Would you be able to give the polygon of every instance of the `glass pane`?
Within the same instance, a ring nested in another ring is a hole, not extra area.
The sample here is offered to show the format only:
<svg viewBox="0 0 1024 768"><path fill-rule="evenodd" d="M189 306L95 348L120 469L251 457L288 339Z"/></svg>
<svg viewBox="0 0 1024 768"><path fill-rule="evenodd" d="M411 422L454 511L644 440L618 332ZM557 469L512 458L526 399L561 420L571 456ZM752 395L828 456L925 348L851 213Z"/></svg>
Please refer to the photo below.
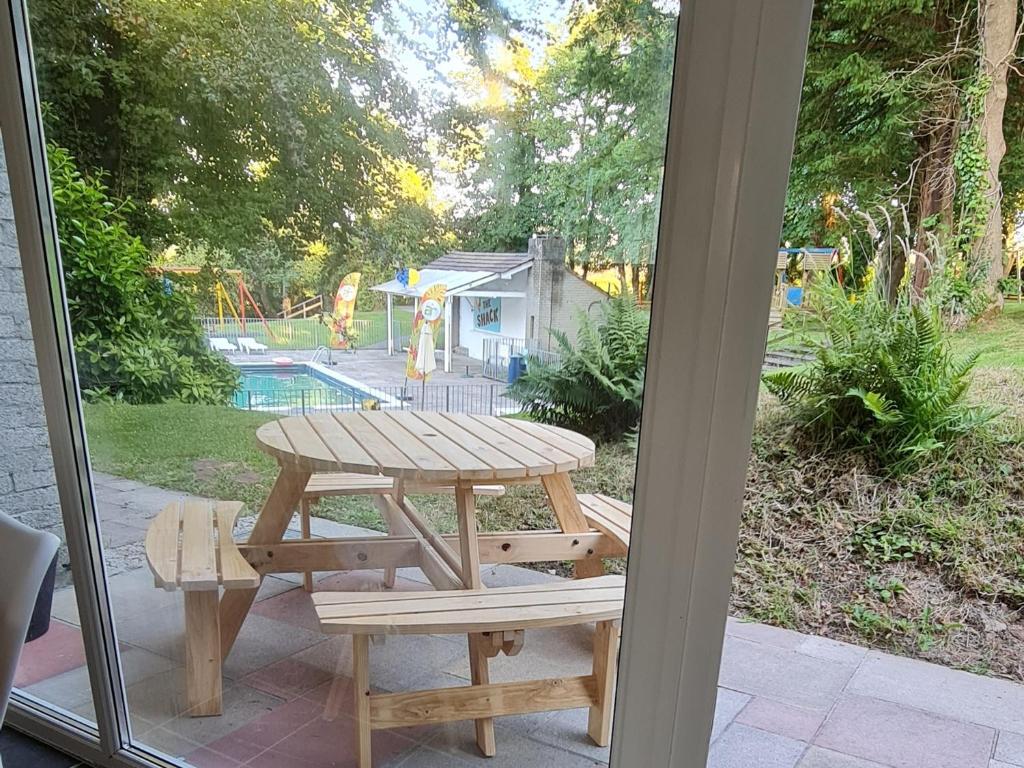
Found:
<svg viewBox="0 0 1024 768"><path fill-rule="evenodd" d="M48 704L91 721L93 717L91 694L67 547L63 544L65 537L43 407L15 228L5 156L0 152L0 344L5 362L0 368L0 405L6 414L0 422L0 439L6 448L0 456L0 511L24 524L54 534L63 541L52 568L43 583L14 679L14 687Z"/></svg>
<svg viewBox="0 0 1024 768"><path fill-rule="evenodd" d="M372 728L373 765L452 765L494 751L516 766L607 763L644 366L677 13L673 4L636 0L452 5L442 2L319 4L294 0L186 3L30 0L33 39L95 486L103 521L104 554L135 743L197 766L354 766L361 727Z"/></svg>

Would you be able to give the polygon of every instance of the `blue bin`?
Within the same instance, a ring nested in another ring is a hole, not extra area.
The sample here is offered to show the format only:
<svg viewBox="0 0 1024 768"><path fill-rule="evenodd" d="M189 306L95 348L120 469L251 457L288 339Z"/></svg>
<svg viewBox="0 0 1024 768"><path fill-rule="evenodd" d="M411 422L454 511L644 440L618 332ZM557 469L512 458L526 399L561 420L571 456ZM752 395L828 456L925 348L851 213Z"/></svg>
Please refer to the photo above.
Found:
<svg viewBox="0 0 1024 768"><path fill-rule="evenodd" d="M526 372L526 360L524 356L520 355L514 355L510 357L508 369L508 383L512 384Z"/></svg>

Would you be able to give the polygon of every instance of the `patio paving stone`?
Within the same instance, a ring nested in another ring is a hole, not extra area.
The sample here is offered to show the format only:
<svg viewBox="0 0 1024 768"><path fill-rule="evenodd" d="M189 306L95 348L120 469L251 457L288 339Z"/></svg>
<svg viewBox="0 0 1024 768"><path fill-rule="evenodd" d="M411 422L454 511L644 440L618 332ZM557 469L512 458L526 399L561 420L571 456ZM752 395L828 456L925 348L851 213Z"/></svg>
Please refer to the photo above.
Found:
<svg viewBox="0 0 1024 768"><path fill-rule="evenodd" d="M996 760L1016 766L1024 766L1024 735L1008 731L1001 731L997 737L997 742L994 756Z"/></svg>
<svg viewBox="0 0 1024 768"><path fill-rule="evenodd" d="M857 667L852 664L839 663L804 654L798 651L751 641L727 635L725 642L719 682L723 686L746 693L771 697L777 700L811 709L826 709L831 705L850 679Z"/></svg>
<svg viewBox="0 0 1024 768"><path fill-rule="evenodd" d="M495 756L485 760L486 768L523 768L537 766L550 766L560 768L589 768L604 765L602 761L567 751L518 734L502 727L499 718L495 725L497 752ZM425 743L429 748L477 765L483 760L476 744L474 723L469 722L442 723L435 736ZM421 764L410 759L402 765L412 768L421 768ZM440 767L445 763L434 763Z"/></svg>
<svg viewBox="0 0 1024 768"><path fill-rule="evenodd" d="M216 754L242 762L249 760L283 740L321 715L323 708L320 704L304 698L298 698L284 704L207 744L206 749Z"/></svg>
<svg viewBox="0 0 1024 768"><path fill-rule="evenodd" d="M557 711L552 716L543 721L540 726L528 734L530 738L555 747L567 750L602 763L607 763L609 759L610 747L598 747L589 737L587 732L589 709L585 708ZM498 722L503 722L514 718L501 718Z"/></svg>
<svg viewBox="0 0 1024 768"><path fill-rule="evenodd" d="M1024 733L1024 686L1004 680L984 677L925 662L871 651L850 683L849 692L923 709L936 714L1001 730Z"/></svg>
<svg viewBox="0 0 1024 768"><path fill-rule="evenodd" d="M711 741L716 740L736 718L747 704L751 701L751 696L727 688L719 687L717 693Z"/></svg>
<svg viewBox="0 0 1024 768"><path fill-rule="evenodd" d="M51 619L48 632L25 646L18 663L15 676L14 685L18 687L26 687L81 666L85 664L85 653L80 628Z"/></svg>
<svg viewBox="0 0 1024 768"><path fill-rule="evenodd" d="M287 700L295 698L305 692L315 688L332 677L330 673L318 667L308 664L293 657L289 657L257 670L239 680L243 684Z"/></svg>
<svg viewBox="0 0 1024 768"><path fill-rule="evenodd" d="M988 768L996 734L990 729L953 720L886 701L859 696L845 695L837 704L815 740L816 744L836 751L889 765L893 768Z"/></svg>
<svg viewBox="0 0 1024 768"><path fill-rule="evenodd" d="M989 768L1016 768L1016 765L1002 762L997 760L992 760L989 764Z"/></svg>
<svg viewBox="0 0 1024 768"><path fill-rule="evenodd" d="M707 764L709 768L794 768L807 747L805 743L772 733L743 725L733 723L711 747Z"/></svg>
<svg viewBox="0 0 1024 768"><path fill-rule="evenodd" d="M559 677L590 674L592 665L592 643L593 627L578 625L554 629L540 629L527 633L523 648L517 656L511 657L500 654L489 661L490 678L493 683L545 677ZM445 672L458 675L464 670L468 651L462 653L458 662L444 668ZM459 637L460 646L467 642Z"/></svg>
<svg viewBox="0 0 1024 768"><path fill-rule="evenodd" d="M811 746L797 765L797 768L888 768L888 766L815 746Z"/></svg>
<svg viewBox="0 0 1024 768"><path fill-rule="evenodd" d="M810 742L826 718L827 710L813 710L795 706L764 697L755 697L738 716L736 721L745 725L770 731L800 741Z"/></svg>

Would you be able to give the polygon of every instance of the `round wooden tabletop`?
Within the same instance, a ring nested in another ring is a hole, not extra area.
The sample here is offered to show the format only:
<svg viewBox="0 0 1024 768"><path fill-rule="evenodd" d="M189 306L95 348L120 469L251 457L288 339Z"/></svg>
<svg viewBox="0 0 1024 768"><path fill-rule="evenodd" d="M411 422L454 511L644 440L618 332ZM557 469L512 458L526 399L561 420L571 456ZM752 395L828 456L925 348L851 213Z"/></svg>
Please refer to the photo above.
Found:
<svg viewBox="0 0 1024 768"><path fill-rule="evenodd" d="M594 464L594 444L590 439L566 429L520 420L485 416L405 411L329 412L288 417L261 426L256 433L262 449L284 464L312 472L353 472L429 482L508 480L566 472Z"/></svg>

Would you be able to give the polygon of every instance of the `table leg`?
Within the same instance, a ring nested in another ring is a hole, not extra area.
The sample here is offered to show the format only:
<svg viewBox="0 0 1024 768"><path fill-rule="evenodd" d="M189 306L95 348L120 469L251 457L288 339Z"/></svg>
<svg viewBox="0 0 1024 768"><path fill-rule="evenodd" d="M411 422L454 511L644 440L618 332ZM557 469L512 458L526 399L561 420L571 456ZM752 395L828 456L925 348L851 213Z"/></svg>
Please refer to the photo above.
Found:
<svg viewBox="0 0 1024 768"><path fill-rule="evenodd" d="M185 655L186 697L189 714L194 717L222 715L222 683L218 604L218 593L215 587L211 590L184 592L185 616Z"/></svg>
<svg viewBox="0 0 1024 768"><path fill-rule="evenodd" d="M250 545L279 543L283 538L294 511L298 507L311 473L304 470L282 466L277 479L248 539ZM255 599L259 588L226 590L220 604L221 642L221 658L226 658Z"/></svg>
<svg viewBox="0 0 1024 768"><path fill-rule="evenodd" d="M310 514L311 500L305 496L301 501L300 512L300 519L301 535L303 539L311 539L311 527ZM303 576L303 585L306 592L313 592L313 571L306 571Z"/></svg>
<svg viewBox="0 0 1024 768"><path fill-rule="evenodd" d="M570 477L568 473L550 474L541 478L552 509L563 532L568 533L583 533L589 531L590 527L583 513ZM600 559L575 561L575 578L586 578L604 575L604 565Z"/></svg>
<svg viewBox="0 0 1024 768"><path fill-rule="evenodd" d="M466 587L472 589L479 589L483 587L480 571L479 545L477 535L475 504L475 498L472 485L460 484L456 485L455 492L459 531L461 568L463 580ZM470 660L471 682L475 685L485 685L489 683L488 652L491 638L478 634L468 636L468 647ZM477 744L483 755L490 757L496 755L496 747L493 718L480 718L475 721Z"/></svg>

